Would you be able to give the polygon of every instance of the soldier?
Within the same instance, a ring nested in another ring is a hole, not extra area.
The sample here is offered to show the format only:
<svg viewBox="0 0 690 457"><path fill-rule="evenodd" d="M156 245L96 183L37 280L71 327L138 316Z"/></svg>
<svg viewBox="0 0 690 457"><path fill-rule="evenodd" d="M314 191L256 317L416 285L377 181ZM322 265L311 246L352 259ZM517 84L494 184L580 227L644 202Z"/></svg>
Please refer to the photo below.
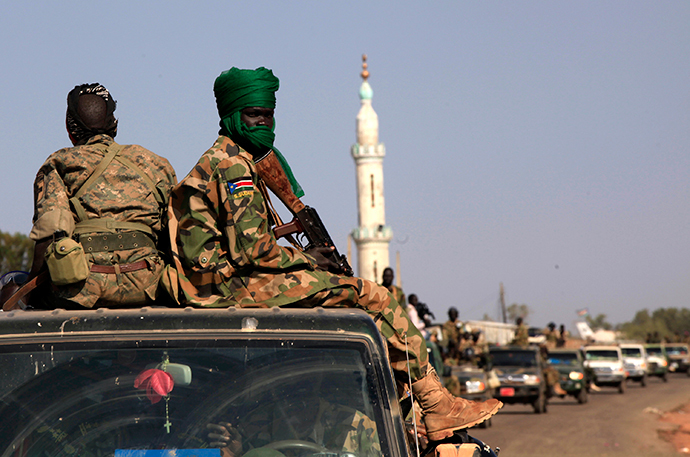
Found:
<svg viewBox="0 0 690 457"><path fill-rule="evenodd" d="M394 275L394 271L390 267L386 267L382 274L382 286L388 289L399 304L405 304L405 295L402 289L398 287L393 284Z"/></svg>
<svg viewBox="0 0 690 457"><path fill-rule="evenodd" d="M320 391L314 391L311 396L295 400L283 397L278 398L276 402L265 403L238 420L236 424L225 422L207 424L209 444L214 448L222 448L221 457L238 457L245 455L263 456L268 455L282 455L277 453L271 454L268 447L271 443L289 440L298 440L323 446L332 451L338 451L364 457L381 457L380 442L375 421L359 411L346 406L330 403L318 397Z"/></svg>
<svg viewBox="0 0 690 457"><path fill-rule="evenodd" d="M528 330L527 326L523 322L523 318L519 316L516 320L517 329L516 330L515 336L511 344L516 346L527 347L529 343L529 337Z"/></svg>
<svg viewBox="0 0 690 457"><path fill-rule="evenodd" d="M548 328L544 330L544 334L546 339L546 343L548 348L555 348L557 343L558 335L555 329L556 325L554 322L550 322L547 327Z"/></svg>
<svg viewBox="0 0 690 457"><path fill-rule="evenodd" d="M556 346L557 348L561 348L565 347L568 335L564 325L562 323L559 328L558 334L556 342Z"/></svg>
<svg viewBox="0 0 690 457"><path fill-rule="evenodd" d="M52 284L39 298L35 293L32 306L92 308L103 306L142 306L156 299L158 282L164 265L156 245L161 226L161 217L165 209L170 190L176 182L175 172L167 160L138 145L119 145L114 141L117 131L117 121L113 115L116 103L105 87L96 83L76 86L68 95L66 121L69 137L74 147L61 149L50 156L39 170L34 183L35 209L30 237L36 242L30 278L37 277L48 265ZM75 254L72 264L44 262L44 254L57 250L66 252L68 246Z"/></svg>
<svg viewBox="0 0 690 457"><path fill-rule="evenodd" d="M227 306L258 307L290 306L297 307L359 307L368 312L387 341L391 366L400 382L406 382L408 365L412 381L411 389L423 409L429 439L438 440L451 436L453 431L480 423L497 412L503 404L495 399L481 404L455 398L440 384L437 374L429 364L425 340L387 289L370 281L329 273L334 265L324 257L325 249L303 252L299 249L278 245L270 227L278 220L267 208L268 195L265 182L258 174L256 164L273 150L274 124L275 93L280 84L271 71L262 67L255 70L229 69L216 79L214 88L220 119L220 136L187 176L173 190L169 211L173 257L178 277L169 276L173 294L182 304L219 307Z"/></svg>
<svg viewBox="0 0 690 457"><path fill-rule="evenodd" d="M450 307L448 311L448 320L444 323L442 328L443 332L444 342L446 345L446 357L452 359L456 359L458 355L460 337L460 333L458 317L458 310L454 307Z"/></svg>
<svg viewBox="0 0 690 457"><path fill-rule="evenodd" d="M552 394L564 397L568 394L560 385L560 374L557 369L548 363L549 356L548 355L548 348L546 344L540 344L539 348L540 350L540 356L542 359L542 363L544 367L544 371L547 387L551 390Z"/></svg>

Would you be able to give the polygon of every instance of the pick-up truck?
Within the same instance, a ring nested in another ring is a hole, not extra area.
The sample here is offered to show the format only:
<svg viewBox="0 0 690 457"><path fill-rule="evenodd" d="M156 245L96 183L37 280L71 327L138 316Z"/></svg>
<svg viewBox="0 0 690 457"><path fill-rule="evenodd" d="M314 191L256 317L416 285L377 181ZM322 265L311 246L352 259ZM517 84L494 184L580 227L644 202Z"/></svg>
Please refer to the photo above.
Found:
<svg viewBox="0 0 690 457"><path fill-rule="evenodd" d="M549 391L544 374L545 364L540 354L539 349L531 347L527 348L517 347L492 347L490 351L491 364L497 375L500 384L495 392L494 397L507 404L528 404L532 405L534 412L538 414L547 412Z"/></svg>
<svg viewBox="0 0 690 457"><path fill-rule="evenodd" d="M144 308L140 309L67 311L0 311L0 456L161 457L217 457L231 455L223 444L223 430L228 432L228 444L237 445L236 456L407 457L416 445L406 430L396 384L389 367L385 345L372 319L357 309L206 309ZM458 432L459 441L452 449L474 455L496 455L480 441Z"/></svg>

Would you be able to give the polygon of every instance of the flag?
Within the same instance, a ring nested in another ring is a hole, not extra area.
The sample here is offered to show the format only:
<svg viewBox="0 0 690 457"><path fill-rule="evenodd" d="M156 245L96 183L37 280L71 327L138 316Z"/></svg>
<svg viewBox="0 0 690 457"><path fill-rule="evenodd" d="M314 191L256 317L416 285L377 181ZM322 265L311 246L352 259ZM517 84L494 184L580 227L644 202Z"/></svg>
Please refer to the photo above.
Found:
<svg viewBox="0 0 690 457"><path fill-rule="evenodd" d="M578 316L583 317L587 316L589 314L588 309L589 308L583 308L585 309L577 310L577 314Z"/></svg>

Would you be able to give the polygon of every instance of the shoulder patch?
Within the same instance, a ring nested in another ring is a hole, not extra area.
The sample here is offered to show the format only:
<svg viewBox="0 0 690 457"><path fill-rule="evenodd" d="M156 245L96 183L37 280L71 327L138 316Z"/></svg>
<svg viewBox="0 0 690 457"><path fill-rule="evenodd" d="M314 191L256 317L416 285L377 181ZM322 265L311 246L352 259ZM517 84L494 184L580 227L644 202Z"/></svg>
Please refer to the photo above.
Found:
<svg viewBox="0 0 690 457"><path fill-rule="evenodd" d="M231 197L236 199L244 197L253 193L255 188L251 179L246 177L241 178L233 179L227 183L228 188L228 192Z"/></svg>
<svg viewBox="0 0 690 457"><path fill-rule="evenodd" d="M226 155L227 153L229 157L233 157L239 154L239 148L237 145L233 145L227 144L225 148Z"/></svg>

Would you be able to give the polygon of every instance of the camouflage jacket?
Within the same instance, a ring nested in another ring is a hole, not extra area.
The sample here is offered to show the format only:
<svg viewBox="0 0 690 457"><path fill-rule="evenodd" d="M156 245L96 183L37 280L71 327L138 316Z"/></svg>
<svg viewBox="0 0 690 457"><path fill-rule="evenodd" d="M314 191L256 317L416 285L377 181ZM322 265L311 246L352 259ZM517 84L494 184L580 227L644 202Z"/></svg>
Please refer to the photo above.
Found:
<svg viewBox="0 0 690 457"><path fill-rule="evenodd" d="M258 175L251 155L224 136L220 136L209 150L204 153L192 170L173 190L168 211L172 254L177 277L171 277L173 293L178 302L197 306L222 307L237 304L241 306L280 306L298 301L328 287L333 275L316 269L316 260L296 248L280 246L274 237L264 196L261 191L263 183Z"/></svg>
<svg viewBox="0 0 690 457"><path fill-rule="evenodd" d="M444 340L452 343L457 346L459 342L460 338L460 329L458 328L458 324L463 324L459 321L453 321L449 320L444 323L442 327Z"/></svg>
<svg viewBox="0 0 690 457"><path fill-rule="evenodd" d="M523 323L517 327L514 339L512 342L513 345L525 347L529 345L529 338L528 327Z"/></svg>
<svg viewBox="0 0 690 457"><path fill-rule="evenodd" d="M93 182L78 200L90 222L132 223L141 224L156 237L161 230L165 206L158 203L167 201L171 188L176 182L175 172L167 160L138 145L123 145L117 156ZM30 236L35 242L49 237L57 230L64 230L70 237L74 232L78 217L70 200L79 191L114 145L119 147L109 135L95 135L84 145L59 150L50 156L38 171L34 185L35 199L34 224ZM61 286L52 285L50 294L41 294L47 307L64 307L62 300L88 308L103 306L138 305L148 304L156 298L158 282L163 266L157 249L151 245L118 250L86 252L87 263L101 265L120 265L129 264L145 259L149 268L118 274L91 272L85 281ZM80 240L90 233L109 232L108 228L85 228ZM118 157L136 166L137 171L119 161ZM150 184L140 174L145 174Z"/></svg>
<svg viewBox="0 0 690 457"><path fill-rule="evenodd" d="M322 445L330 451L341 451L350 452L363 457L381 457L381 448L375 422L363 413L352 408L327 402L322 399L318 399L318 410L314 416L308 417L301 417L298 421L297 416L281 414L272 404L269 408L263 408L239 420L238 429L243 438L243 446L245 452L253 448L262 447L276 441L291 440L307 441ZM299 421L309 421L300 426Z"/></svg>
<svg viewBox="0 0 690 457"><path fill-rule="evenodd" d="M109 135L96 135L83 145L62 149L52 154L38 171L34 184L35 205L31 238L36 241L52 236L56 230L64 230L69 236L74 232L75 218L69 200L82 186L100 163L111 146L116 144ZM136 222L150 227L157 232L161 230L161 212L157 201L151 190L138 173L115 159L80 199L89 218L112 218L121 222ZM155 183L167 199L170 190L176 182L175 172L167 160L138 145L126 145L118 154L133 163Z"/></svg>

